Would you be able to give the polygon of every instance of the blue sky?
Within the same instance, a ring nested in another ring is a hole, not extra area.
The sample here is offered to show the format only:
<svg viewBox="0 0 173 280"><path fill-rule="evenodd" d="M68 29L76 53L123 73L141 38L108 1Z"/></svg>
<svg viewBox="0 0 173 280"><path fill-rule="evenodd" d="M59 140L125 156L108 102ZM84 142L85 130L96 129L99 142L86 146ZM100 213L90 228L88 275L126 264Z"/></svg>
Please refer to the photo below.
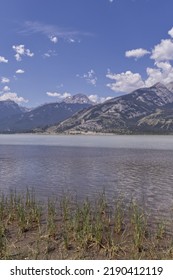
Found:
<svg viewBox="0 0 173 280"><path fill-rule="evenodd" d="M172 64L173 56L173 0L43 0L0 0L1 15L0 20L0 100L11 99L22 105L32 107L45 103L61 101L63 97L80 93L88 95L92 100L103 101L111 97L130 92L136 88L150 86L157 82L168 83L173 81L173 68Z"/></svg>

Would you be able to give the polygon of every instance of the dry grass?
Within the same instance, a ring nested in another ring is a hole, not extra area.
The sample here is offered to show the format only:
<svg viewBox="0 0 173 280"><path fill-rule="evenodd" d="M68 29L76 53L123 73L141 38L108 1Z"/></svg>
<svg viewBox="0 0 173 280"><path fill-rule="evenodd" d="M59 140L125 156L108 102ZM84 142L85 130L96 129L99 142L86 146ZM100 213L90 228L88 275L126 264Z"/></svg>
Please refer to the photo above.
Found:
<svg viewBox="0 0 173 280"><path fill-rule="evenodd" d="M95 259L173 259L173 236L167 233L162 221L158 222L154 225L149 224L147 215L137 204L133 202L126 208L121 200L117 200L112 207L108 206L106 199L104 195L99 196L95 203L91 203L88 199L80 203L76 203L71 197L66 196L60 200L48 200L47 204L42 208L40 203L36 201L34 193L27 191L24 196L19 195L14 192L7 196L0 196L0 259Z"/></svg>

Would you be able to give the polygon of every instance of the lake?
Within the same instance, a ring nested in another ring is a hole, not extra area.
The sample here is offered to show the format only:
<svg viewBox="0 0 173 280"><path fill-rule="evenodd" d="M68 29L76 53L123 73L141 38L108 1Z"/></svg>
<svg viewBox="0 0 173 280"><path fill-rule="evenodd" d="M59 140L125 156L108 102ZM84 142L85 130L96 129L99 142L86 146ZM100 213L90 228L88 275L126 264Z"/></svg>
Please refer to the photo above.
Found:
<svg viewBox="0 0 173 280"><path fill-rule="evenodd" d="M161 212L165 216L170 215L173 208L173 136L89 136L37 135L15 134L17 135L0 135L0 192L6 194L13 190L24 192L27 188L35 190L35 194L39 199L44 201L48 197L54 196L59 197L68 192L80 200L86 197L92 199L96 197L104 191L110 202L121 195L128 202L134 199L141 205L156 215Z"/></svg>

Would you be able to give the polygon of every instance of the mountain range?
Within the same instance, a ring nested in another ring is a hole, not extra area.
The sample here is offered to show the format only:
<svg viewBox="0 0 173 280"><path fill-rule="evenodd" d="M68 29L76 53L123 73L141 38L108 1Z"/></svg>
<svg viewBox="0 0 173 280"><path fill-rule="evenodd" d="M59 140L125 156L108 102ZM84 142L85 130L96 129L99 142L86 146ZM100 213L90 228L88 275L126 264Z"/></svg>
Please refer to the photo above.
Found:
<svg viewBox="0 0 173 280"><path fill-rule="evenodd" d="M86 133L113 133L120 134L159 133L163 134L173 133L173 82L166 85L159 83L156 84L151 87L138 89L128 94L116 97L99 104L93 104L86 95L78 94L67 98L60 102L45 104L36 108L31 110L21 107L13 101L0 101L0 133L29 132L63 133L69 134Z"/></svg>
<svg viewBox="0 0 173 280"><path fill-rule="evenodd" d="M92 102L88 98L88 97L82 94L78 94L73 97L72 103L68 98L68 100L64 99L63 102L58 102L46 104L38 107L31 110L26 109L21 107L13 101L8 100L6 101L0 101L0 133L28 132L32 132L36 129L38 131L53 124L58 123L66 119L71 116L76 112L88 107L92 106Z"/></svg>
<svg viewBox="0 0 173 280"><path fill-rule="evenodd" d="M141 88L128 94L111 99L101 104L98 104L84 110L75 114L66 120L54 126L47 129L47 132L52 133L68 133L72 134L81 133L112 133L121 134L144 133L173 133L173 83L171 83L166 86L160 83L158 83L153 86L148 88Z"/></svg>

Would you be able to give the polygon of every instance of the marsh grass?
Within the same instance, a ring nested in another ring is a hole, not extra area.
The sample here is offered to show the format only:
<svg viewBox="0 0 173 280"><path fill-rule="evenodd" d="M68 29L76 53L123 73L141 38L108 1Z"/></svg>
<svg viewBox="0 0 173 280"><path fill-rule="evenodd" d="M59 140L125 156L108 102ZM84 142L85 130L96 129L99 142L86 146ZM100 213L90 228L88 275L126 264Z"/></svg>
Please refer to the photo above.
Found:
<svg viewBox="0 0 173 280"><path fill-rule="evenodd" d="M142 251L142 247L146 237L147 229L147 223L146 216L144 213L138 206L135 202L132 202L131 207L131 222L133 238L134 245L138 250L139 252Z"/></svg>
<svg viewBox="0 0 173 280"><path fill-rule="evenodd" d="M40 202L36 201L34 192L27 190L24 195L19 195L15 192L11 192L8 196L1 195L0 200L0 259L173 259L173 234L167 231L166 222L159 218L155 219L144 212L142 208L134 201L126 206L122 199L117 199L110 206L104 194L100 195L94 202L87 199L79 203L75 201L67 195L60 199L48 199L47 203L42 208ZM151 223L155 220L155 224Z"/></svg>

